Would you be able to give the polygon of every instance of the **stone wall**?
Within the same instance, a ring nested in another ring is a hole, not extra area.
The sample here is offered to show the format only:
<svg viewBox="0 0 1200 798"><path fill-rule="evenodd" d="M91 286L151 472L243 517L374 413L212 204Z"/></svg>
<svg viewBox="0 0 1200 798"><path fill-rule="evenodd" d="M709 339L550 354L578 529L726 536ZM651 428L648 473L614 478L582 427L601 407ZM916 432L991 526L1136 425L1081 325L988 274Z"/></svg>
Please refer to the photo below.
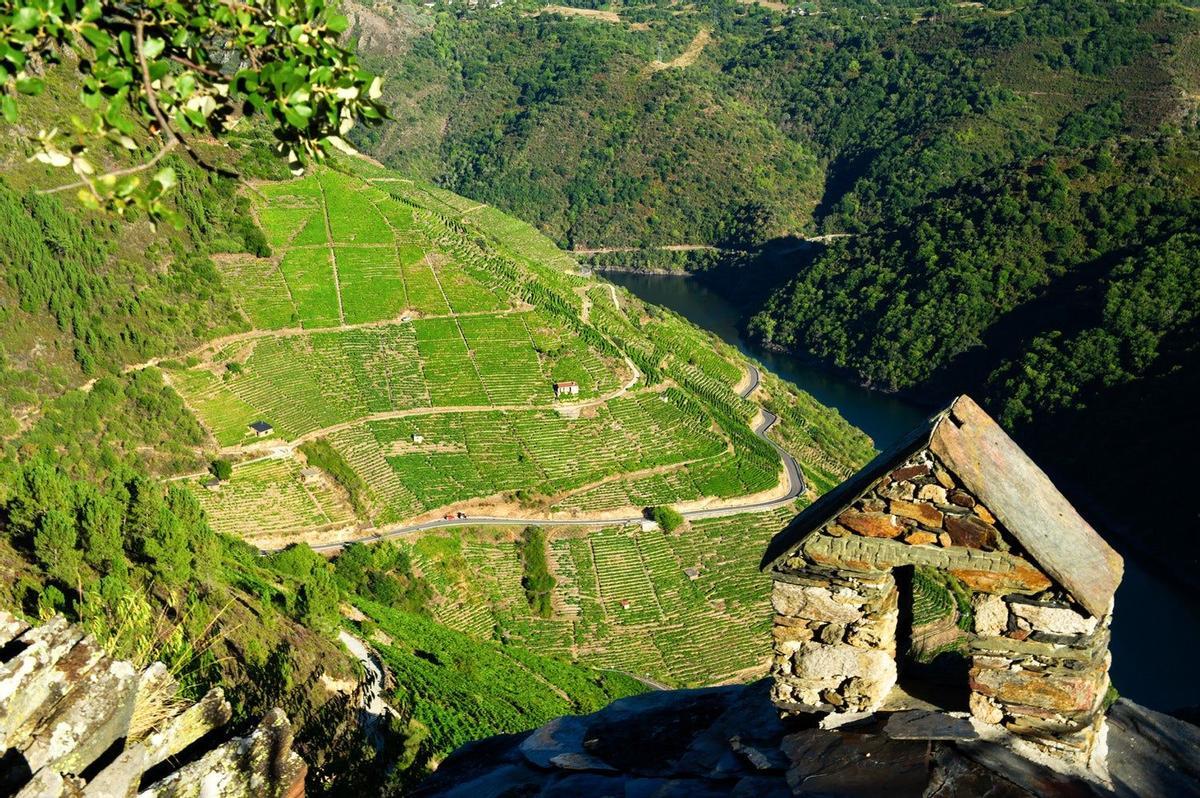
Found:
<svg viewBox="0 0 1200 798"><path fill-rule="evenodd" d="M771 598L777 616L774 628L774 701L794 711L809 711L820 706L842 711L872 710L882 702L896 682L896 635L898 591L894 580L889 572L852 573L813 568L789 581L776 580Z"/></svg>
<svg viewBox="0 0 1200 798"><path fill-rule="evenodd" d="M1036 601L1018 596L977 595L974 599L976 637L971 641L972 663L970 677L972 715L985 722L1003 724L1007 729L1071 760L1086 762L1096 753L1102 753L1103 715L1101 708L1109 686L1108 671L1111 658L1108 651L1110 614L1099 620L1060 600Z"/></svg>
<svg viewBox="0 0 1200 798"><path fill-rule="evenodd" d="M177 700L177 684L159 662L143 670L108 655L61 616L35 628L0 610L0 794L29 798L186 798L303 798L306 764L291 750L292 732L285 714L275 709L246 737L213 742L211 733L230 721L231 707L217 688L192 705ZM154 782L143 786L144 775L154 769ZM163 772L168 759L174 766Z"/></svg>
<svg viewBox="0 0 1200 798"><path fill-rule="evenodd" d="M898 593L892 571L903 566L925 566L953 575L971 595L974 629L965 635L970 667L971 712L978 721L1002 727L1073 763L1086 763L1102 745L1102 703L1108 687L1108 615L1095 619L1077 606L1020 548L995 517L929 450L922 450L882 478L838 516L810 535L774 569L774 702L787 712L858 712L879 710L896 684L896 637Z"/></svg>

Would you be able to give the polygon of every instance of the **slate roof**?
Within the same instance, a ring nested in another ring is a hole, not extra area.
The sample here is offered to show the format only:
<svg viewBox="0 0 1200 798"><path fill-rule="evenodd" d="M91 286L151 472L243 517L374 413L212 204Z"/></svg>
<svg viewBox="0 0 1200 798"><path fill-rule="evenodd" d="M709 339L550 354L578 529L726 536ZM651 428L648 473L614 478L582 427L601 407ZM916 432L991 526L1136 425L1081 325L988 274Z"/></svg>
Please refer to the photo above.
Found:
<svg viewBox="0 0 1200 798"><path fill-rule="evenodd" d="M825 494L798 515L770 542L760 567L770 571L799 546L804 538L836 517L882 477L927 446L992 513L1029 553L1030 557L1095 617L1106 613L1123 573L1123 560L1077 512L1046 475L970 397L963 395L840 485Z"/></svg>
<svg viewBox="0 0 1200 798"><path fill-rule="evenodd" d="M271 431L273 430L272 425L264 421L255 421L248 426L253 430L260 433Z"/></svg>

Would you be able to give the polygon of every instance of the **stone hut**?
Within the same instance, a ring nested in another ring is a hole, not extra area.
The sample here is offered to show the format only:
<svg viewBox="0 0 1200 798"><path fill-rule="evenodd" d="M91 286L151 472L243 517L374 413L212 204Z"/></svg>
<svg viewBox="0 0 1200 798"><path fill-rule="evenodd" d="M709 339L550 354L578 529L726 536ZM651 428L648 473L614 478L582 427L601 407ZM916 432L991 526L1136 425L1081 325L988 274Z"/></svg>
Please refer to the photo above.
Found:
<svg viewBox="0 0 1200 798"><path fill-rule="evenodd" d="M761 567L774 578L772 601L775 610L772 701L785 713L858 713L918 708L969 712L974 723L1037 755L1048 754L1075 767L1104 768L1104 702L1109 688L1109 621L1123 570L1123 560L1074 509L1039 468L972 399L964 395L797 516L770 544Z"/></svg>
<svg viewBox="0 0 1200 798"><path fill-rule="evenodd" d="M261 438L266 437L272 434L274 430L273 426L267 422L260 419L249 424L247 428L248 434Z"/></svg>

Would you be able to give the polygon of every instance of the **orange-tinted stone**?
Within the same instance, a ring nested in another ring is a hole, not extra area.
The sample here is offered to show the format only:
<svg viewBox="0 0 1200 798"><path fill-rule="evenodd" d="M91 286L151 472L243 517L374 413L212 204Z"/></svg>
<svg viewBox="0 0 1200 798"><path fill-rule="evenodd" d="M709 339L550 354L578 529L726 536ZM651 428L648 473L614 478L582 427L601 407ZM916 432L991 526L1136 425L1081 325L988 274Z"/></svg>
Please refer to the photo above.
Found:
<svg viewBox="0 0 1200 798"><path fill-rule="evenodd" d="M943 513L931 504L916 502L909 502L897 500L892 500L889 504L889 511L896 515L912 519L925 526L935 529L942 527Z"/></svg>
<svg viewBox="0 0 1200 798"><path fill-rule="evenodd" d="M884 513L867 513L855 511L848 511L841 514L837 519L840 524L859 534L867 537L891 539L897 537L903 530L894 516Z"/></svg>
<svg viewBox="0 0 1200 798"><path fill-rule="evenodd" d="M917 477L926 476L930 473L930 468L926 465L914 465L900 468L893 471L889 476L890 480L894 482L909 480Z"/></svg>
<svg viewBox="0 0 1200 798"><path fill-rule="evenodd" d="M945 529L954 545L983 550L993 550L998 547L999 533L996 528L973 516L965 515L950 515L945 518Z"/></svg>
<svg viewBox="0 0 1200 798"><path fill-rule="evenodd" d="M1048 589L1051 585L1050 579L1039 570L1021 560L1016 560L1015 567L1008 571L995 571L972 569L950 569L951 573L958 578L971 590L978 592L1003 594L1010 592L1036 593Z"/></svg>

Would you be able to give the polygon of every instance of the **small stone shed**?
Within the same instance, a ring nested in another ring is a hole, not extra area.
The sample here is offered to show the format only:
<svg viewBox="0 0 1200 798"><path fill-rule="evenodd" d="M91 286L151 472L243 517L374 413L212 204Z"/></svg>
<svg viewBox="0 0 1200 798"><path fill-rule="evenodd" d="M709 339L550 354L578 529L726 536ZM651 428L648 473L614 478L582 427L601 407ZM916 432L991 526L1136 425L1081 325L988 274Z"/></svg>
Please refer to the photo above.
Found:
<svg viewBox="0 0 1200 798"><path fill-rule="evenodd" d="M1109 621L1124 565L1121 558L1074 509L1039 468L972 399L964 395L797 516L770 544L761 567L774 578L773 702L787 713L852 713L902 708L907 695L898 679L897 640L905 641L905 580L916 569L948 581L964 605L954 646L963 663L964 699L974 720L1010 734L1076 766L1102 767L1104 748L1103 704L1109 685Z"/></svg>
<svg viewBox="0 0 1200 798"><path fill-rule="evenodd" d="M258 420L249 424L247 428L248 433L257 437L266 437L273 433L273 426L267 422L262 420Z"/></svg>

